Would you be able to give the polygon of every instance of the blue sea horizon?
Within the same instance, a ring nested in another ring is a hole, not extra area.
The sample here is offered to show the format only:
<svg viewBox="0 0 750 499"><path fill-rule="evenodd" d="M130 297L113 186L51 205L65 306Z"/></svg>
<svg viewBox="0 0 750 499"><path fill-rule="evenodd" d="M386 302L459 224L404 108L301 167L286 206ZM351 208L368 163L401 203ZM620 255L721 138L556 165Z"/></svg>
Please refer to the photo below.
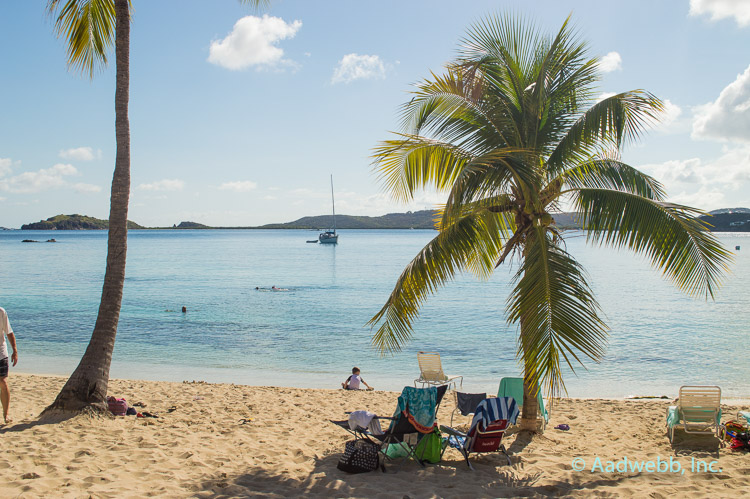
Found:
<svg viewBox="0 0 750 499"><path fill-rule="evenodd" d="M487 282L462 274L426 302L412 340L396 356L381 357L370 344L372 332L364 325L382 307L403 268L434 235L435 231L343 230L338 245L306 244L312 233L304 230L130 230L125 292L111 374L113 378L177 381L196 380L255 385L338 388L355 364L362 369L363 378L377 389L399 390L418 376L417 351L440 351L446 373L464 375L464 390L496 393L500 377L521 375L516 356L517 326L505 323L505 304L517 262L501 267ZM735 262L715 301L687 297L642 259L629 252L589 246L580 233L569 232L566 247L587 269L590 281L611 329L606 354L600 365L590 362L565 376L568 394L575 397L676 396L680 384L718 384L727 398L749 398L750 359L736 351L743 346L750 323L746 291L750 282L750 233L717 234L724 245L735 253ZM67 375L75 368L90 338L99 303L106 253L106 231L1 231L0 236L0 305L6 309L18 338L21 360L16 372ZM21 244L21 239L52 239L58 243ZM271 291L273 285L287 291Z"/></svg>

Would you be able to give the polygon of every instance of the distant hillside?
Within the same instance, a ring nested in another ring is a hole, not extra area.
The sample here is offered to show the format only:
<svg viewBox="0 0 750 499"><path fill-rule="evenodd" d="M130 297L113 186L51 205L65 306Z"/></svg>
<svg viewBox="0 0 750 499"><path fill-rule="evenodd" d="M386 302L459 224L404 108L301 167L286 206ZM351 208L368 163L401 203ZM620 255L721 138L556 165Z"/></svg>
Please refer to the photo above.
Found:
<svg viewBox="0 0 750 499"><path fill-rule="evenodd" d="M61 214L35 223L26 224L21 226L21 230L103 230L108 228L109 220L103 220L78 214L66 215ZM142 229L145 228L131 221L128 221L128 229Z"/></svg>
<svg viewBox="0 0 750 499"><path fill-rule="evenodd" d="M713 215L722 214L728 214L741 213L750 214L750 209L746 208L738 207L740 208L724 208L715 210L708 212Z"/></svg>
<svg viewBox="0 0 750 499"><path fill-rule="evenodd" d="M716 210L712 212L713 216L705 217L700 218L711 225L710 230L713 232L750 232L750 210L740 208L738 209L731 209L733 212L724 212L724 210ZM716 212L722 212L724 213L719 213L713 214ZM740 210L747 210L745 211L738 211Z"/></svg>
<svg viewBox="0 0 750 499"><path fill-rule="evenodd" d="M417 212L395 213L377 217L340 215L336 215L336 229L433 229L436 212L432 210L422 210ZM267 229L320 229L329 228L332 223L331 215L304 217L288 223L267 224L256 228Z"/></svg>

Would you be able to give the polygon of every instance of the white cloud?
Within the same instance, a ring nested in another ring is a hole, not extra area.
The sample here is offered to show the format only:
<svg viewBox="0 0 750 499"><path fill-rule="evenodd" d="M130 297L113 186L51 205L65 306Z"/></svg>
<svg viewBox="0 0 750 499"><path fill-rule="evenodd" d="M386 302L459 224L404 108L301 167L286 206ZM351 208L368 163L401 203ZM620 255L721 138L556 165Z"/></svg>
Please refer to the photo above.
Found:
<svg viewBox="0 0 750 499"><path fill-rule="evenodd" d="M750 2L746 0L690 0L690 16L710 15L712 21L714 21L730 17L734 17L738 25L743 27L750 25Z"/></svg>
<svg viewBox="0 0 750 499"><path fill-rule="evenodd" d="M680 204L696 207L706 211L710 211L715 209L724 208L733 203L726 200L725 192L717 188L709 188L703 185L698 191L690 193L683 191L670 197L670 201Z"/></svg>
<svg viewBox="0 0 750 499"><path fill-rule="evenodd" d="M676 122L682 113L682 109L678 106L667 99L662 102L664 102L664 113L661 117L660 123L659 127L668 127Z"/></svg>
<svg viewBox="0 0 750 499"><path fill-rule="evenodd" d="M356 80L377 78L381 79L385 78L385 65L378 55L360 55L354 53L345 55L339 62L334 71L331 82L334 84L339 83L349 83Z"/></svg>
<svg viewBox="0 0 750 499"><path fill-rule="evenodd" d="M183 189L185 184L184 181L177 179L163 179L158 181L147 183L140 184L138 187L139 190L150 191L179 191Z"/></svg>
<svg viewBox="0 0 750 499"><path fill-rule="evenodd" d="M611 72L622 69L622 59L619 53L614 51L610 52L601 58L599 62L599 69L603 72Z"/></svg>
<svg viewBox="0 0 750 499"><path fill-rule="evenodd" d="M294 64L283 58L285 52L276 45L279 41L289 38L293 38L302 25L302 21L296 20L288 24L282 18L265 16L261 17L247 16L240 19L236 22L231 33L221 40L215 40L210 43L208 62L233 70L239 70L254 66L259 68L268 67L276 67L283 64Z"/></svg>
<svg viewBox="0 0 750 499"><path fill-rule="evenodd" d="M750 142L750 65L748 68L726 87L722 91L716 101L698 107L693 125L692 138L708 138L717 139L722 141L731 140L742 142Z"/></svg>
<svg viewBox="0 0 750 499"><path fill-rule="evenodd" d="M101 158L101 150L94 151L91 147L77 147L79 148L74 148L62 150L59 151L59 157L66 159L76 160L83 161L90 161L97 158Z"/></svg>
<svg viewBox="0 0 750 499"><path fill-rule="evenodd" d="M416 193L413 200L407 203L395 202L388 194L382 193L367 195L351 191L344 191L336 194L336 202L337 212L354 215L360 215L377 216L389 213L435 209L436 206L445 202L447 194L442 194L432 191L422 191ZM324 214L330 208L324 199L321 205Z"/></svg>
<svg viewBox="0 0 750 499"><path fill-rule="evenodd" d="M73 165L67 164L56 164L48 169L41 169L35 172L25 172L18 175L0 180L0 190L15 193L35 193L50 189L64 187L68 185L67 181L63 177L79 174L77 170Z"/></svg>
<svg viewBox="0 0 750 499"><path fill-rule="evenodd" d="M226 190L238 192L247 192L252 190L257 187L257 183L250 181L232 181L221 184L219 187L220 190Z"/></svg>
<svg viewBox="0 0 750 499"><path fill-rule="evenodd" d="M605 99L612 97L617 94L613 92L602 92L596 99L596 101L597 103Z"/></svg>
<svg viewBox="0 0 750 499"><path fill-rule="evenodd" d="M12 167L11 169L12 161L10 158L0 158L0 177L3 177L12 173Z"/></svg>
<svg viewBox="0 0 750 499"><path fill-rule="evenodd" d="M672 160L657 164L643 165L639 169L653 176L664 184L671 200L700 207L707 210L725 207L725 204L748 205L747 192L750 192L750 146L743 145L736 147L726 147L718 158L706 161L699 158L693 158L682 160Z"/></svg>
<svg viewBox="0 0 750 499"><path fill-rule="evenodd" d="M101 191L101 187L96 185L83 183L76 183L72 185L74 190L80 193L97 193Z"/></svg>

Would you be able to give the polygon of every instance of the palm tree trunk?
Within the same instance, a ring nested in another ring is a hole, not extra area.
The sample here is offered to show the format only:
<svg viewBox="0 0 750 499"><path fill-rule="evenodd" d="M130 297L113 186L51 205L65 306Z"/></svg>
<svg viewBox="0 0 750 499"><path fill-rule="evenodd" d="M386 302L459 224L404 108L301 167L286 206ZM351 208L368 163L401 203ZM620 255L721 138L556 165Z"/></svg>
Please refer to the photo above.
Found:
<svg viewBox="0 0 750 499"><path fill-rule="evenodd" d="M117 147L115 168L111 188L107 261L101 299L97 318L90 342L78 366L52 404L46 410L80 411L88 407L101 411L105 410L110 368L117 330L124 286L127 244L127 221L130 185L130 135L128 113L129 91L129 47L130 17L128 0L115 0L116 26L115 52L116 58L115 126Z"/></svg>
<svg viewBox="0 0 750 499"><path fill-rule="evenodd" d="M538 428L538 424L537 420L539 409L537 397L537 384L532 382L531 372L532 360L527 357L532 354L527 351L525 339L529 336L528 329L529 329L528 320L525 314L521 314L520 321L520 342L522 350L522 360L525 366L524 370L523 399L520 427L523 430L527 430L536 432ZM527 258L527 246L525 246L523 252L523 259Z"/></svg>

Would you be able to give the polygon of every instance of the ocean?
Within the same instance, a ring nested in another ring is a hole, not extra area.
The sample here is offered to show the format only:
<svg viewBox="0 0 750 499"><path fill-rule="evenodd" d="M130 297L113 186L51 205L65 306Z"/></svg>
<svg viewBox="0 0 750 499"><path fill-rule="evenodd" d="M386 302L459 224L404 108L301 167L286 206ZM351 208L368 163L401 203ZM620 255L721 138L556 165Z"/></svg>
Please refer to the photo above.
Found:
<svg viewBox="0 0 750 499"><path fill-rule="evenodd" d="M518 327L506 323L504 308L517 262L499 268L489 281L481 281L469 274L461 275L428 299L415 326L414 336L398 355L383 357L370 345L372 333L365 323L381 308L406 264L437 233L425 230L340 230L339 245L308 244L318 233L304 230L132 230L129 235L127 275L111 377L176 381L195 380L257 385L338 388L356 364L362 371L362 377L377 389L398 390L418 377L417 351L438 351L447 374L464 375L464 391L496 393L500 377L521 375L516 355ZM681 384L718 384L727 398L750 398L750 358L746 353L750 330L750 233L718 234L719 239L736 255L731 271L715 299L692 298L679 291L640 255L588 245L580 233L570 232L566 249L583 264L610 328L607 352L600 364L589 362L564 376L570 397L676 396ZM106 231L1 231L0 236L0 305L7 310L18 340L21 360L15 371L67 375L74 369L90 338L99 302L106 255ZM54 237L58 243L21 243L22 239L46 240Z"/></svg>

